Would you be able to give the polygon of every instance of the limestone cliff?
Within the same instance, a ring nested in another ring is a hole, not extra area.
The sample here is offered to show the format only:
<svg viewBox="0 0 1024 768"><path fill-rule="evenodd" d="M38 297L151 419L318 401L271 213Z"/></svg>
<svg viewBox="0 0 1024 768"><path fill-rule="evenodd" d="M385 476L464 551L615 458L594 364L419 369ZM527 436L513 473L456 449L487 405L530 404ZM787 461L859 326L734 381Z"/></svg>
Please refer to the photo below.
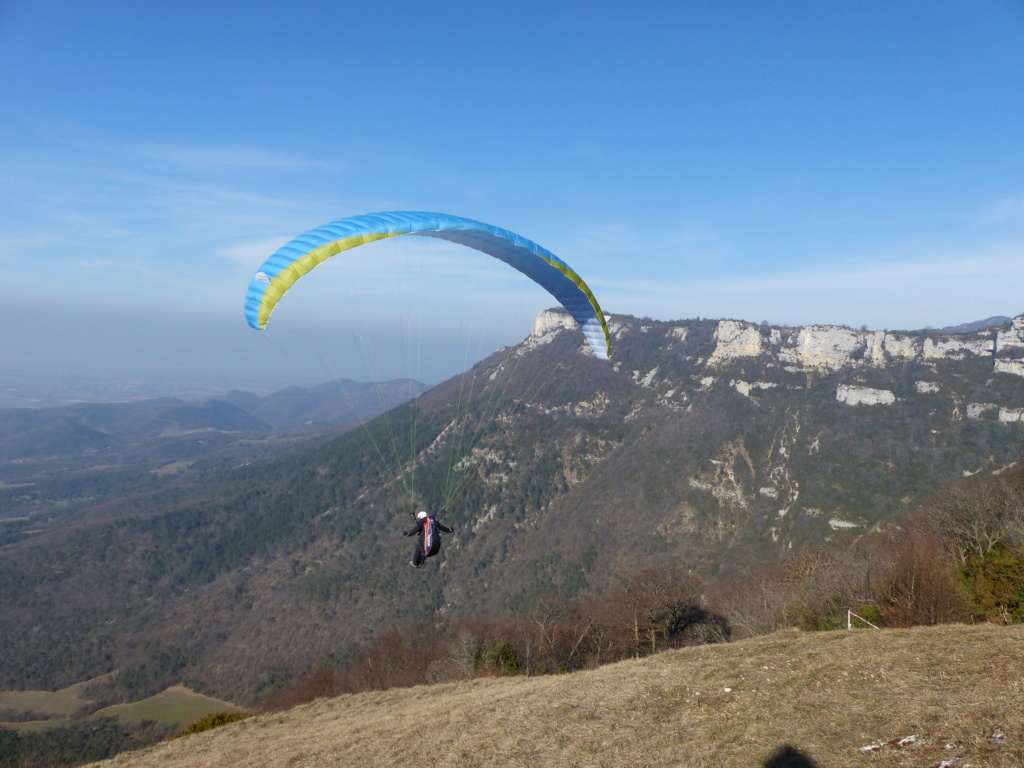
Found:
<svg viewBox="0 0 1024 768"><path fill-rule="evenodd" d="M723 320L718 323L716 348L708 362L714 365L745 357L772 356L782 363L807 370L839 370L847 367L884 366L903 361L919 361L934 362L953 359L962 359L967 356L994 358L997 350L1015 350L1017 355L1024 355L1024 316L1016 317L1011 328L1003 330L991 329L967 334L934 336L925 331L914 333L896 333L884 331L857 330L841 326L813 325L805 327L776 329L733 320ZM1024 363L1019 356L1005 362Z"/></svg>
<svg viewBox="0 0 1024 768"><path fill-rule="evenodd" d="M1018 459L1024 440L1024 314L999 327L956 333L931 331L891 332L822 325L779 328L737 320L660 322L615 316L608 319L615 350L610 368L636 389L624 420L666 438L661 451L636 445L629 457L616 455L628 442L604 441L602 454L591 456L585 466L575 461L572 480L579 498L586 498L588 470L644 478L640 499L658 496L651 487L665 487L666 507L652 523L680 547L688 540L704 542L705 552L772 545L788 547L805 540L864 531L898 509L906 509L936 484L983 471L999 471ZM530 346L564 333L569 341L577 332L563 312L545 312L540 315ZM622 470L612 469L609 461L622 463ZM700 560L697 548L688 556Z"/></svg>
<svg viewBox="0 0 1024 768"><path fill-rule="evenodd" d="M926 331L908 332L875 331L828 325L815 325L793 328L778 328L736 320L719 320L714 333L714 349L702 363L706 371L700 378L701 388L707 389L724 369L746 361L759 361L771 366L780 366L788 373L818 374L879 371L905 364L918 364L923 376L953 361L976 360L992 372L1024 377L1024 315L1015 317L1008 326L956 334ZM848 405L893 405L898 399L893 391L856 382L839 384L835 391L835 400ZM528 348L550 341L554 333L576 330L572 319L562 311L549 310L539 313L533 333L527 341ZM999 421L1019 421L1017 403L969 402L957 411L974 420L995 412ZM762 382L730 378L729 385L745 396L777 386L778 382ZM657 388L658 369L631 372L634 381L646 388ZM667 333L669 345L682 346L687 338L687 327L671 326ZM609 326L614 339L621 340L631 327L631 323L610 317ZM920 380L913 383L917 394L941 392L941 384L931 380ZM665 404L685 391L681 388L663 389Z"/></svg>

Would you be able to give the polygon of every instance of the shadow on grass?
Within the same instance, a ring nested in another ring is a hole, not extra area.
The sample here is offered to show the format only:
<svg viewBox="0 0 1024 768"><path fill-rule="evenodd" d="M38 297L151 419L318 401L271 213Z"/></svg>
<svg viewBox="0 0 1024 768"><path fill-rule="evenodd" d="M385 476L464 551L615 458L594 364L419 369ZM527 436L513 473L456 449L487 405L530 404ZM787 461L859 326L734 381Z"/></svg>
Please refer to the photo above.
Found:
<svg viewBox="0 0 1024 768"><path fill-rule="evenodd" d="M818 768L817 764L808 756L794 747L789 745L784 745L777 750L769 759L764 762L763 768Z"/></svg>

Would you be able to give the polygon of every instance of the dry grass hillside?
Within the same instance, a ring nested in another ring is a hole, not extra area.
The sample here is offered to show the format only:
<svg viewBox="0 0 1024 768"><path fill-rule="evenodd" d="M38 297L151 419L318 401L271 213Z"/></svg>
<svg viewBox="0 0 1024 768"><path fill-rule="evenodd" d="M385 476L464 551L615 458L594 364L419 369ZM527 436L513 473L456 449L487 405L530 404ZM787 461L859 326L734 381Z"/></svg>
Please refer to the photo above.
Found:
<svg viewBox="0 0 1024 768"><path fill-rule="evenodd" d="M828 768L842 766L1000 767L1024 765L1024 627L948 626L900 630L806 633L793 630L725 645L692 647L578 673L559 676L495 678L344 696L258 717L112 759L100 765L124 768L205 768L211 766L502 766L606 766L610 768L648 766L794 766Z"/></svg>

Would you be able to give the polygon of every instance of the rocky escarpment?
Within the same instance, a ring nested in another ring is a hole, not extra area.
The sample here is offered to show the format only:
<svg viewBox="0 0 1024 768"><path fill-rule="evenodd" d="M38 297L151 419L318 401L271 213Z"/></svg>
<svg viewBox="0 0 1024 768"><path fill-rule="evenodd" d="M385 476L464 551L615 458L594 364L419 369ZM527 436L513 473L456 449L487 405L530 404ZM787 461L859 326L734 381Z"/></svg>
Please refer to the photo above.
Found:
<svg viewBox="0 0 1024 768"><path fill-rule="evenodd" d="M665 487L672 503L650 522L674 544L697 539L708 549L757 548L757 537L781 548L847 531L864 531L942 482L983 471L998 471L1019 459L1024 418L1024 314L998 327L961 333L875 331L823 325L787 329L735 320L660 322L615 316L608 318L613 344L612 369L644 395L635 396L624 420L629 424L649 424L650 434L675 433L658 452L651 451L642 470L629 471L644 478L643 500L657 496L653 488ZM571 318L560 312L543 312L526 346L534 347L576 334ZM585 472L575 471L573 487L585 487ZM616 455L612 445L603 454Z"/></svg>
<svg viewBox="0 0 1024 768"><path fill-rule="evenodd" d="M1024 314L1004 326L957 334L924 331L910 332L875 331L828 325L781 328L735 320L719 320L713 334L714 347L708 356L695 360L702 373L690 382L707 391L727 371L755 360L784 373L821 376L845 371L854 374L854 379L837 384L834 399L849 406L894 405L900 398L894 390L872 385L867 382L886 370L913 364L922 378L913 383L915 394L936 394L951 389L934 375L956 362L975 361L991 373L1024 377ZM991 418L1004 422L1021 422L1024 411L1014 402L971 401L969 392L955 393L957 418ZM571 316L559 311L544 311L538 315L533 333L527 341L527 349L551 341L558 332L575 330ZM660 386L664 403L686 401L685 387L668 386L664 369L633 370L634 381L647 388ZM666 345L683 351L691 325L651 324L647 331L656 328L666 335ZM728 385L747 397L786 384L779 381L753 381L729 376ZM623 340L635 323L612 317L608 323L614 342ZM799 379L792 379L787 386L802 386Z"/></svg>
<svg viewBox="0 0 1024 768"><path fill-rule="evenodd" d="M911 332L874 331L829 325L815 325L793 328L779 328L736 320L719 320L714 336L715 348L704 362L712 369L746 358L771 357L791 371L834 371L849 367L884 367L903 362L916 361L931 364L970 357L992 359L994 371L1024 376L1024 314L1014 318L1007 327L986 329L962 334L942 334L926 330ZM538 314L533 331L525 344L531 348L550 341L557 332L576 328L569 314L556 310L546 310ZM633 326L632 322L609 317L609 328L614 340L619 339ZM679 343L686 340L689 327L669 325L668 335Z"/></svg>
<svg viewBox="0 0 1024 768"><path fill-rule="evenodd" d="M1024 376L1024 316L1017 316L1008 328L984 330L968 334L946 335L933 335L926 331L911 333L859 330L838 326L816 325L798 328L777 329L733 320L723 320L718 323L716 349L708 361L709 365L717 365L741 358L771 355L784 364L799 369L828 370L866 366L883 367L904 361L921 361L927 363L962 359L969 356L991 358L994 362L994 370Z"/></svg>
<svg viewBox="0 0 1024 768"><path fill-rule="evenodd" d="M717 344L708 361L709 367L720 367L747 358L770 357L791 372L826 372L865 369L883 369L907 363L920 363L922 371L937 370L945 363L974 359L986 363L992 372L1024 377L1024 315L1015 317L1008 327L989 329L963 334L933 334L926 331L911 333L859 330L838 326L816 325L790 329L769 328L734 320L720 320L716 333ZM844 382L837 387L836 400L849 405L893 405L897 400L896 394L890 390ZM1021 421L1021 411L1010 404L967 402L961 412L969 418L982 418L989 414L1004 422ZM919 380L915 382L915 393L920 394L941 392L942 386L936 381ZM753 385L745 384L739 391L749 391Z"/></svg>

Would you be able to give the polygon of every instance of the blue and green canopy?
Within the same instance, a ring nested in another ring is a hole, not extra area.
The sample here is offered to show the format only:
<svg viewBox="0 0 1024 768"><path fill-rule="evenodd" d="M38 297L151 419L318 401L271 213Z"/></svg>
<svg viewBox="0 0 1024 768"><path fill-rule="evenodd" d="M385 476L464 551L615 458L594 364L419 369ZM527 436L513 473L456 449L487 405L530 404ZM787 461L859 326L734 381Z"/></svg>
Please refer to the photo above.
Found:
<svg viewBox="0 0 1024 768"><path fill-rule="evenodd" d="M595 297L582 278L563 261L539 245L510 231L469 219L445 214L421 212L382 212L351 217L318 227L298 237L279 249L264 262L252 279L245 300L246 317L250 327L264 329L275 306L295 282L325 260L337 254L374 241L405 235L438 238L473 248L509 264L548 291L574 318L596 356L606 360L610 355L610 338L605 318Z"/></svg>

